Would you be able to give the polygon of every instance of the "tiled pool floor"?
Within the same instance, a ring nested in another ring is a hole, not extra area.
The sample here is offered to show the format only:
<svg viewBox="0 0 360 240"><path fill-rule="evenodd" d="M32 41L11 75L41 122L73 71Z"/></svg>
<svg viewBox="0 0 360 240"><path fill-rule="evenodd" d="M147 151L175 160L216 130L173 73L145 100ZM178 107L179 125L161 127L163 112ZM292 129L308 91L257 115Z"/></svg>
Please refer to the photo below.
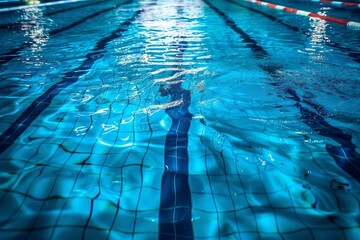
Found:
<svg viewBox="0 0 360 240"><path fill-rule="evenodd" d="M87 1L32 8L0 15L1 32L0 83L1 104L0 117L0 239L277 239L357 239L360 233L359 143L359 48L355 43L360 42L358 32L319 21L300 18L267 10L241 2L206 0L171 1L167 0L127 1ZM305 5L309 10L337 14L339 10L312 5ZM350 36L347 42L339 42L339 35Z"/></svg>

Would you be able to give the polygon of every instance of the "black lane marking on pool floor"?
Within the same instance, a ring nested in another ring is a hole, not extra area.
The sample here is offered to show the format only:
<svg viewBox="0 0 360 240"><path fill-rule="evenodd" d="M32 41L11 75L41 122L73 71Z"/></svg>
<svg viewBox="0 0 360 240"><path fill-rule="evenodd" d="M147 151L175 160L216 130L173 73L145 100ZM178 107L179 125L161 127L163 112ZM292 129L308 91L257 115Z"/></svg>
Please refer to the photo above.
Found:
<svg viewBox="0 0 360 240"><path fill-rule="evenodd" d="M293 26L282 21L282 20L258 10L251 7L246 6L241 3L233 1L234 0L224 0L226 1L238 6L239 6L248 10L259 14L262 15L270 20L280 24L293 31L301 33L307 37L311 36L309 32L302 30L295 26ZM340 44L333 41L330 42L326 41L324 42L327 46L346 51L347 55L355 62L360 63L360 51L345 47L341 46Z"/></svg>
<svg viewBox="0 0 360 240"><path fill-rule="evenodd" d="M171 95L171 102L176 101L181 101L182 103L174 107L168 108L164 111L169 115L172 120L171 126L166 136L165 147L164 153L165 157L164 161L165 165L165 170L162 177L161 186L161 198L159 216L159 239L169 239L174 237L177 239L193 239L193 233L191 215L192 210L191 195L188 180L188 165L189 161L188 152L188 132L190 127L192 116L188 109L191 101L191 92L182 88L181 83L173 84L167 89L167 93Z"/></svg>
<svg viewBox="0 0 360 240"><path fill-rule="evenodd" d="M130 3L134 1L132 0L127 0L127 1L116 5L112 7L107 8L92 14L63 28L57 29L54 30L49 33L49 38L53 35L55 35L70 29L83 23L88 20L106 12L108 12L117 8L123 5L129 4ZM29 46L33 43L30 42L25 42L20 46L16 48L14 48L8 52L1 55L0 58L0 66L6 63L19 56L19 53L28 46Z"/></svg>
<svg viewBox="0 0 360 240"><path fill-rule="evenodd" d="M0 154L2 153L15 142L15 141L31 124L50 104L53 98L57 96L62 90L73 84L83 75L87 73L89 69L93 66L94 62L102 57L106 51L104 50L108 42L120 37L122 33L126 31L130 25L140 13L145 10L138 10L132 17L120 25L120 27L107 36L98 41L92 51L85 55L86 60L78 67L69 72L65 73L62 80L51 87L43 94L36 99L20 116L0 137Z"/></svg>
<svg viewBox="0 0 360 240"><path fill-rule="evenodd" d="M302 101L296 93L294 89L289 88L284 91L288 94L289 98L295 101L296 105L299 109L301 114L301 118L300 120L310 127L313 131L322 136L324 136L332 139L339 143L342 146L334 146L330 144L326 143L325 148L328 154L334 158L336 164L352 176L356 180L360 183L360 155L356 151L356 145L352 141L352 136L343 132L342 130L330 124L319 114L314 112L303 106L302 102L303 103L309 104L308 102ZM322 106L319 106L313 103L310 104L316 109L322 109Z"/></svg>
<svg viewBox="0 0 360 240"><path fill-rule="evenodd" d="M261 59L268 57L268 55L267 51L262 48L254 39L240 28L237 25L237 24L224 13L217 8L209 2L207 0L203 0L206 4L220 16L225 22L228 27L229 27L239 35L243 40L243 42L245 42L247 47L251 49L253 51L256 58Z"/></svg>
<svg viewBox="0 0 360 240"><path fill-rule="evenodd" d="M163 86L160 87L161 96L166 96L170 95L171 99L170 102L180 101L181 103L175 106L169 107L165 109L166 114L170 117L172 121L171 126L166 136L164 154L164 159L165 169L161 181L161 190L159 216L159 232L158 239L162 240L173 239L194 239L192 220L192 206L191 195L188 176L189 161L188 150L188 133L193 115L189 112L189 108L191 101L191 91L182 88L182 82L177 79L166 88ZM181 35L178 43L179 49L179 62L173 67L178 68L183 61L183 55L188 46L188 42L184 39ZM175 9L180 16L183 14L183 8L179 6Z"/></svg>

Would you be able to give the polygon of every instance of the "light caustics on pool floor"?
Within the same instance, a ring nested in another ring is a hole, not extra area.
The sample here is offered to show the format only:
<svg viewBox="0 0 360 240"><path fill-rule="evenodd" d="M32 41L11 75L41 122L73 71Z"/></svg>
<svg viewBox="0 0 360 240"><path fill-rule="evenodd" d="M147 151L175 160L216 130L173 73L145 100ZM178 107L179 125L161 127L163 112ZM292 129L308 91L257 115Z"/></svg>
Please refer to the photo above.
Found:
<svg viewBox="0 0 360 240"><path fill-rule="evenodd" d="M186 0L171 1L167 0L117 1L84 1L26 7L0 18L1 39L3 43L0 59L1 94L0 129L0 204L2 211L0 218L0 239L7 239L226 239L355 239L360 233L359 222L360 200L359 117L358 83L360 51L355 45L359 40L358 32L321 20L300 18L249 4L244 1ZM335 17L340 11L315 4L306 11ZM290 1L286 4L294 8L297 1ZM348 36L346 43L338 36Z"/></svg>

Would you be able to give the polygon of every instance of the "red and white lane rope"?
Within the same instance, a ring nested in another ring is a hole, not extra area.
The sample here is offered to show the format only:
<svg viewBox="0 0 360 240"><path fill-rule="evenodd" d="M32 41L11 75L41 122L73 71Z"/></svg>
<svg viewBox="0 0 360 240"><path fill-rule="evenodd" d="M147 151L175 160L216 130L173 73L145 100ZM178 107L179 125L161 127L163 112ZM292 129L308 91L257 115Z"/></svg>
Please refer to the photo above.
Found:
<svg viewBox="0 0 360 240"><path fill-rule="evenodd" d="M256 0L241 0L247 2L254 3L270 8L279 10L283 11L302 16L305 16L311 18L316 18L335 23L343 25L354 28L359 28L360 30L360 24L359 22L351 21L333 17L327 16L322 15L306 11L296 9L285 6L270 3Z"/></svg>
<svg viewBox="0 0 360 240"><path fill-rule="evenodd" d="M319 2L334 5L332 6L343 7L349 7L360 8L360 4L359 3L347 2L338 1L326 0L311 0L309 1L315 2Z"/></svg>

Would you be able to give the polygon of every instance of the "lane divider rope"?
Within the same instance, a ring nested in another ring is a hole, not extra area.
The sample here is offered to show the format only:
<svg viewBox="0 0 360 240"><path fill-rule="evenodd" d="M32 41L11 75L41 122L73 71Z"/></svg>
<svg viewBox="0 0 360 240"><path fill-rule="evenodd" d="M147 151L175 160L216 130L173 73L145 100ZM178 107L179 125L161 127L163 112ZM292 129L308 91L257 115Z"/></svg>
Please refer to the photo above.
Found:
<svg viewBox="0 0 360 240"><path fill-rule="evenodd" d="M341 7L349 7L360 8L360 4L359 3L349 2L336 1L328 0L309 0L313 2L318 2L323 3L330 4L334 6Z"/></svg>
<svg viewBox="0 0 360 240"><path fill-rule="evenodd" d="M316 18L335 23L347 26L347 27L356 28L360 29L360 23L358 22L347 20L342 19L318 14L306 11L296 9L285 6L275 4L256 0L241 0L246 2L253 3L273 9L275 9L287 12L301 16L303 16L311 18Z"/></svg>

